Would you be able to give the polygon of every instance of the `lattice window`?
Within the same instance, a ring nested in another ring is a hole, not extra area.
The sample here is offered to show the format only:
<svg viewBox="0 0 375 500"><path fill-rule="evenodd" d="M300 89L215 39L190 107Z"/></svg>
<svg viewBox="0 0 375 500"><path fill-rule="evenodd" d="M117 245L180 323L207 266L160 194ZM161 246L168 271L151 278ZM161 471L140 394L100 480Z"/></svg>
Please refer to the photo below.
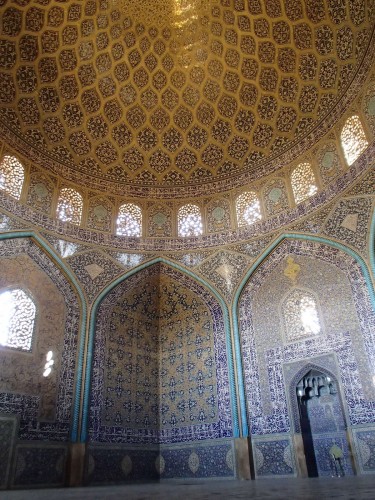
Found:
<svg viewBox="0 0 375 500"><path fill-rule="evenodd" d="M293 289L291 293L285 299L282 306L287 340L292 341L304 337L309 337L314 335L318 335L321 331L321 326L318 313L317 302L314 296L310 293L304 290L298 289Z"/></svg>
<svg viewBox="0 0 375 500"><path fill-rule="evenodd" d="M291 181L294 197L297 204L305 200L316 193L318 189L316 183L314 173L310 164L308 163L301 163L295 168L291 174Z"/></svg>
<svg viewBox="0 0 375 500"><path fill-rule="evenodd" d="M3 158L0 164L0 189L8 193L17 199L21 198L20 197L24 179L24 168L20 162L14 157L6 154Z"/></svg>
<svg viewBox="0 0 375 500"><path fill-rule="evenodd" d="M81 195L75 190L70 188L63 188L60 192L57 207L57 216L60 220L73 223L79 225L81 221L83 206L83 199Z"/></svg>
<svg viewBox="0 0 375 500"><path fill-rule="evenodd" d="M262 218L259 199L255 192L249 191L250 192L245 192L239 195L236 200L236 206L237 222L239 227L247 226L254 223Z"/></svg>
<svg viewBox="0 0 375 500"><path fill-rule="evenodd" d="M116 234L126 236L140 237L142 233L142 212L139 206L131 203L127 203L120 206L117 220L117 225Z"/></svg>
<svg viewBox="0 0 375 500"><path fill-rule="evenodd" d="M0 294L0 309L1 313L0 328L0 345L17 349L24 351L31 351L33 335L36 310L35 304L29 296L21 289L6 290Z"/></svg>
<svg viewBox="0 0 375 500"><path fill-rule="evenodd" d="M202 218L200 208L196 205L192 204L188 204L181 207L178 212L178 235L182 237L195 236L203 235L203 230Z"/></svg>
<svg viewBox="0 0 375 500"><path fill-rule="evenodd" d="M368 145L365 133L360 120L357 115L353 115L347 119L345 123L341 132L341 141L345 156L348 164L351 165L360 155Z"/></svg>

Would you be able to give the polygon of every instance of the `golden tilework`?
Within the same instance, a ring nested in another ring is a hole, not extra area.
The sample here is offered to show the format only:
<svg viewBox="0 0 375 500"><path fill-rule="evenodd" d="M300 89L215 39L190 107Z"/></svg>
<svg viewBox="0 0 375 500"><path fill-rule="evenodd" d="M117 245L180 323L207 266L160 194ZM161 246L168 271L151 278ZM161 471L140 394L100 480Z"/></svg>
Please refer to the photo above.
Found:
<svg viewBox="0 0 375 500"><path fill-rule="evenodd" d="M212 423L216 421L218 401L216 382L216 360L212 314L206 303L194 292L170 277L151 270L147 271L148 277L120 295L113 291L110 306L107 300L99 315L99 323L105 317L110 319L106 323L105 345L99 343L104 356L104 402L101 414L102 423L107 426L123 426L130 429L165 429Z"/></svg>
<svg viewBox="0 0 375 500"><path fill-rule="evenodd" d="M1 7L0 64L0 121L5 129L21 137L42 158L49 158L61 164L61 174L82 185L84 174L99 179L103 188L106 182L117 182L126 187L170 186L183 188L224 178L230 182L239 173L252 169L282 152L312 131L316 123L331 112L353 79L370 40L370 11L365 2L274 0L245 2L241 0L144 0L140 3L130 0L90 1L84 2L35 1L6 3Z"/></svg>

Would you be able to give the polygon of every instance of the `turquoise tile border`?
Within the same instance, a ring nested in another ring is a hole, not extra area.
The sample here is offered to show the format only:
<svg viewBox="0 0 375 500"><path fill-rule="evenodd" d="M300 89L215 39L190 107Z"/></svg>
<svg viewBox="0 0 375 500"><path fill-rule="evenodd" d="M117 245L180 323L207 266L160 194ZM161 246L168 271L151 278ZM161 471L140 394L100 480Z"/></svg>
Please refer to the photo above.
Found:
<svg viewBox="0 0 375 500"><path fill-rule="evenodd" d="M158 263L163 263L183 273L202 285L217 299L223 311L226 340L229 379L233 430L233 437L238 437L240 430L237 403L233 355L231 338L229 314L227 306L224 300L221 296L211 285L207 283L200 277L179 265L164 258L158 257L144 263L121 276L107 286L99 295L96 299L92 307L90 318L90 322L85 375L85 383L83 401L83 408L82 425L80 437L80 442L86 442L87 436L90 396L91 372L92 368L96 317L98 309L103 299L119 284L140 271Z"/></svg>

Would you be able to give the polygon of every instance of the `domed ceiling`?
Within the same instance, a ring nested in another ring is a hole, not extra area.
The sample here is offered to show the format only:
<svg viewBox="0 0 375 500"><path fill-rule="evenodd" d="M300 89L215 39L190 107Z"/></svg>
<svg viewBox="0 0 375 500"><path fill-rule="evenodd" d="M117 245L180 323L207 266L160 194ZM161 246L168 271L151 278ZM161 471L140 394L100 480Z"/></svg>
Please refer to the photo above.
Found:
<svg viewBox="0 0 375 500"><path fill-rule="evenodd" d="M340 102L358 72L371 40L371 13L364 0L103 0L99 1L1 0L0 70L1 131L7 140L40 164L71 181L103 191L141 196L189 196L227 189L248 181L256 174L266 174L277 168L284 154L313 132Z"/></svg>

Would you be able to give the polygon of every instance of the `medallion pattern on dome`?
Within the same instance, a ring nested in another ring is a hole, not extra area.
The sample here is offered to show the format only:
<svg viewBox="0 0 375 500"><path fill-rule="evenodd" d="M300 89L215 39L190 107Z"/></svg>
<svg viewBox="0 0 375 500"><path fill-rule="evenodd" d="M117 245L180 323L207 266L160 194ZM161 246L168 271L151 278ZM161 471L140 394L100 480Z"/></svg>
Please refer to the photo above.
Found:
<svg viewBox="0 0 375 500"><path fill-rule="evenodd" d="M331 181L342 173L342 166L339 154L337 150L336 144L332 141L328 141L320 147L314 151L318 165L320 176L322 180L325 185L329 184Z"/></svg>
<svg viewBox="0 0 375 500"><path fill-rule="evenodd" d="M171 208L164 204L155 204L149 208L148 213L148 224L147 228L149 237L159 236L170 237L172 234L172 212Z"/></svg>
<svg viewBox="0 0 375 500"><path fill-rule="evenodd" d="M231 226L230 208L230 204L228 199L223 198L212 200L206 207L206 216L207 232L219 232L225 230L229 230Z"/></svg>
<svg viewBox="0 0 375 500"><path fill-rule="evenodd" d="M87 227L107 232L111 231L112 227L112 222L113 218L114 208L112 204L107 198L103 197L94 197L89 200L88 214Z"/></svg>
<svg viewBox="0 0 375 500"><path fill-rule="evenodd" d="M327 117L355 75L360 61L370 42L370 11L365 2L318 2L315 7L307 1L305 10L298 1L256 3L214 0L185 2L116 0L109 5L106 1L99 2L94 9L54 2L42 5L36 1L4 7L1 14L2 32L0 39L0 92L2 125L14 133L19 130L47 160L51 154L59 160L61 171L83 184L82 175L91 175L90 170L82 160L94 160L100 166L94 175L99 183L111 183L108 167L121 166L126 174L118 179L124 192L129 184L147 189L147 179L128 164L123 147L127 146L139 160L138 169L145 170L150 161L156 174L151 181L159 187L171 185L172 172L183 171L176 186L183 187L188 182L198 186L203 181L186 162L184 151L205 163L215 181L229 174L221 170L228 155L232 160L231 183L238 174L247 176L254 167L279 156L309 133L317 120ZM367 107L371 116L373 106L370 99ZM91 116L83 122L82 111ZM154 135L143 131L154 129ZM5 118L13 113L13 121Z"/></svg>
<svg viewBox="0 0 375 500"><path fill-rule="evenodd" d="M36 170L31 173L30 177L28 195L27 199L27 203L33 206L37 209L47 214L50 214L51 208L51 204L54 192L54 184L50 177Z"/></svg>
<svg viewBox="0 0 375 500"><path fill-rule="evenodd" d="M288 195L284 179L276 178L268 182L263 189L263 194L264 204L267 214L270 215L274 214L286 209L289 206Z"/></svg>

